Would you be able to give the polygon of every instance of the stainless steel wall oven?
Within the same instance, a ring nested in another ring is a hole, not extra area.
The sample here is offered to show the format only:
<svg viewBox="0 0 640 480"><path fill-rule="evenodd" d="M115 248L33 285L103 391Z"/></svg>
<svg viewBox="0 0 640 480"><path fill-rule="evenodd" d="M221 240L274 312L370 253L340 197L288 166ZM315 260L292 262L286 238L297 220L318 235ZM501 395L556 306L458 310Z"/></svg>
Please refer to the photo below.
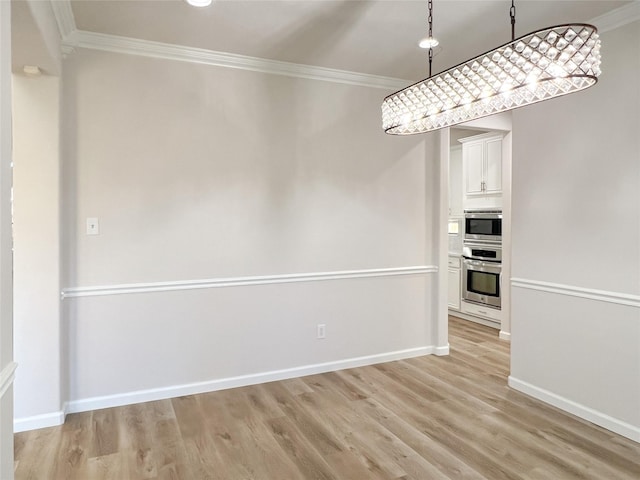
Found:
<svg viewBox="0 0 640 480"><path fill-rule="evenodd" d="M501 246L496 244L471 243L467 242L463 248L463 300L499 309L501 308Z"/></svg>

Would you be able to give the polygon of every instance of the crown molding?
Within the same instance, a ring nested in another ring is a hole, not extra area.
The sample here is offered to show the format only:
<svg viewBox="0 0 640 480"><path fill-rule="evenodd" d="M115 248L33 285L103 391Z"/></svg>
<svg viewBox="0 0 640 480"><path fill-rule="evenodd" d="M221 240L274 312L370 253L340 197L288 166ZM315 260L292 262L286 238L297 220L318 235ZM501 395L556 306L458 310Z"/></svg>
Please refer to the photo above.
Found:
<svg viewBox="0 0 640 480"><path fill-rule="evenodd" d="M610 31L630 23L640 20L640 1L636 0L623 6L605 13L589 21L589 22L598 28L599 33Z"/></svg>
<svg viewBox="0 0 640 480"><path fill-rule="evenodd" d="M301 78L390 90L399 90L414 81L410 80L361 73L296 63L285 62L210 50L120 36L77 30L70 0L50 0L62 41L62 53L67 55L73 52L75 48L82 48L171 60L203 64ZM640 0L635 0L630 3L590 20L601 33L615 29L640 19Z"/></svg>
<svg viewBox="0 0 640 480"><path fill-rule="evenodd" d="M120 36L78 30L63 40L63 46L68 49L82 48L171 60L203 64L286 76L377 88L388 90L396 90L407 85L411 81L390 77L386 77L328 68L266 59L229 53Z"/></svg>
<svg viewBox="0 0 640 480"><path fill-rule="evenodd" d="M51 7L53 11L58 27L61 39L64 41L77 30L70 0L50 0Z"/></svg>
<svg viewBox="0 0 640 480"><path fill-rule="evenodd" d="M82 48L171 60L181 61L295 77L390 90L397 90L414 81L309 65L285 62L185 46L80 30L76 26L70 0L50 0L62 41L61 49L65 56L74 52L75 48Z"/></svg>

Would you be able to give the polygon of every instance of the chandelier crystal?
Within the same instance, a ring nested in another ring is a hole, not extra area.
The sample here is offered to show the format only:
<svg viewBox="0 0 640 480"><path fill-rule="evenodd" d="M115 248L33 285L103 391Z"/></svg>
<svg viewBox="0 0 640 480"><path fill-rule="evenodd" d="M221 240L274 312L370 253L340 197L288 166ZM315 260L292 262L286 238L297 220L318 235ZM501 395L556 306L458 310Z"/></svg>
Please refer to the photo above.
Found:
<svg viewBox="0 0 640 480"><path fill-rule="evenodd" d="M389 134L404 135L428 132L582 90L595 84L600 73L600 40L595 26L587 24L569 24L545 28L523 36L495 49L403 89L385 98L382 104L382 121L384 131Z"/></svg>

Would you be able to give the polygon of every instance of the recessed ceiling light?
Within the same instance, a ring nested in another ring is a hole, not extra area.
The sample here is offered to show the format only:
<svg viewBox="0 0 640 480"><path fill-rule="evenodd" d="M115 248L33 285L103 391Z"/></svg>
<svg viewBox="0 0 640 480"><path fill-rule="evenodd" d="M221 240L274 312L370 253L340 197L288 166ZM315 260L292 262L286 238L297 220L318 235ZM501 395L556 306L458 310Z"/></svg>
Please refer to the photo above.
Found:
<svg viewBox="0 0 640 480"><path fill-rule="evenodd" d="M205 7L211 5L212 1L213 0L186 0L187 3L192 6L197 7Z"/></svg>

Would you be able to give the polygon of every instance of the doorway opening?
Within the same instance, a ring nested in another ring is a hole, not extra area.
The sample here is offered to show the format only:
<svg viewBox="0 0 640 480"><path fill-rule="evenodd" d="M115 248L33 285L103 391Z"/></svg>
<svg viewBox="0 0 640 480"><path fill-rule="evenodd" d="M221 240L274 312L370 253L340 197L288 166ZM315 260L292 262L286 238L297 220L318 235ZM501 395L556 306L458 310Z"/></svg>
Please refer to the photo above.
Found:
<svg viewBox="0 0 640 480"><path fill-rule="evenodd" d="M448 207L440 211L447 214L440 226L442 232L440 252L441 265L446 261L447 268L440 278L446 283L447 312L440 320L452 341L455 337L459 349L466 344L459 341L460 335L464 336L465 325L474 324L489 327L485 332L504 341L510 341L511 216L511 113L506 113L478 120L447 129L441 135L441 169L447 173L446 182L441 178L440 202Z"/></svg>

